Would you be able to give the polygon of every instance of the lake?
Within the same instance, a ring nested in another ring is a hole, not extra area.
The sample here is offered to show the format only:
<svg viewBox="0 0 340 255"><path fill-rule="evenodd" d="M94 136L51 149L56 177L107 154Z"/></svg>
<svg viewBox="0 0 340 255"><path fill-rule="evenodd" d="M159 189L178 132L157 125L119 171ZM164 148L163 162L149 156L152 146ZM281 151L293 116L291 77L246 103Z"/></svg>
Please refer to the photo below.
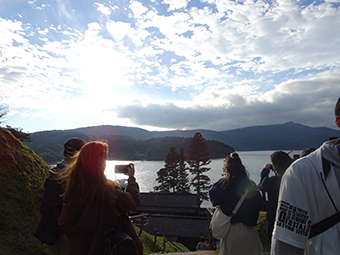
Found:
<svg viewBox="0 0 340 255"><path fill-rule="evenodd" d="M154 190L154 186L159 185L156 181L157 175L158 170L164 167L165 161L123 161L107 160L106 172L107 178L114 180L124 179L127 176L120 174L114 174L114 166L117 164L124 164L133 163L135 166L135 176L138 183L140 187L140 192L150 192ZM266 163L270 163L270 155L275 151L237 151L250 176L253 181L258 184L260 179L260 173ZM224 158L220 159L213 159L209 165L210 169L209 171L205 173L211 180L212 184L218 180L222 177L223 169L223 164ZM295 154L301 155L302 151L301 150L297 150L290 153L291 158ZM202 207L211 207L211 203L207 201L202 203Z"/></svg>

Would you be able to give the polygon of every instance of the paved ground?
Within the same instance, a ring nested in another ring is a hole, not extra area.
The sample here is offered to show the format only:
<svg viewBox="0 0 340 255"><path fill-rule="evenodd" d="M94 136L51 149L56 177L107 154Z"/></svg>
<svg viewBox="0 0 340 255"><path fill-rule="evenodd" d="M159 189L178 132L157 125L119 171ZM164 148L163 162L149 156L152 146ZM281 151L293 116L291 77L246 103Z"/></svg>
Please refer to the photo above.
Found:
<svg viewBox="0 0 340 255"><path fill-rule="evenodd" d="M158 255L162 254L171 255L215 255L216 253L216 251L211 251L211 250L209 251L205 251L189 252L184 252L168 253L154 253L149 255Z"/></svg>

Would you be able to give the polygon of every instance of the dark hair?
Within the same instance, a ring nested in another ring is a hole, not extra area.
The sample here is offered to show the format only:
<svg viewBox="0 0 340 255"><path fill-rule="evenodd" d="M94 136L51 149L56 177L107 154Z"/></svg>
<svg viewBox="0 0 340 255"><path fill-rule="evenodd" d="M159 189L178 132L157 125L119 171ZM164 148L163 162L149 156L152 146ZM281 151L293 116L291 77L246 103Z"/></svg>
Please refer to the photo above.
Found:
<svg viewBox="0 0 340 255"><path fill-rule="evenodd" d="M63 153L65 158L74 156L76 152L78 152L82 147L85 143L82 139L75 137L68 139L67 141L64 145L64 151Z"/></svg>
<svg viewBox="0 0 340 255"><path fill-rule="evenodd" d="M337 103L336 103L334 111L335 115L336 116L340 116L340 98L339 96Z"/></svg>
<svg viewBox="0 0 340 255"><path fill-rule="evenodd" d="M301 153L301 157L307 156L308 155L314 151L316 150L316 148L310 147L306 149Z"/></svg>
<svg viewBox="0 0 340 255"><path fill-rule="evenodd" d="M285 171L293 161L291 157L286 153L282 151L275 151L271 156L271 161L274 166L277 169L275 169L279 174L283 174Z"/></svg>
<svg viewBox="0 0 340 255"><path fill-rule="evenodd" d="M231 152L233 153L228 154L225 159L224 162L224 170L226 177L220 181L222 181L222 186L225 190L229 185L235 185L239 187L242 193L243 193L246 188L249 187L250 183L246 170L239 156L236 152Z"/></svg>

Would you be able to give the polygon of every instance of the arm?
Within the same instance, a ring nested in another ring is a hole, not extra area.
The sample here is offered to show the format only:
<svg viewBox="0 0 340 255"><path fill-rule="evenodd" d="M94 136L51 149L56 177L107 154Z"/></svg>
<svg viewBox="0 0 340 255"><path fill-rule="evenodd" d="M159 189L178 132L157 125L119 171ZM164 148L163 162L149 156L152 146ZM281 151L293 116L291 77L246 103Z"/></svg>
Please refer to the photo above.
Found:
<svg viewBox="0 0 340 255"><path fill-rule="evenodd" d="M214 183L212 187L209 191L209 197L211 202L213 206L216 206L220 204L220 199L222 191L222 190L219 186L219 181L215 183Z"/></svg>
<svg viewBox="0 0 340 255"><path fill-rule="evenodd" d="M45 181L44 188L44 192L40 208L40 211L42 216L38 226L36 230L35 235L41 242L50 244L54 244L59 238L63 233L62 229L58 223L62 208L63 202L60 196L63 192L63 188L54 178L52 173Z"/></svg>
<svg viewBox="0 0 340 255"><path fill-rule="evenodd" d="M128 183L125 192L119 192L119 193L116 204L118 205L117 207L124 213L135 210L139 206L141 202L140 197L139 186L134 176L135 171L134 168L133 164L130 164L130 168L128 168L128 172L127 175L129 176L128 181Z"/></svg>
<svg viewBox="0 0 340 255"><path fill-rule="evenodd" d="M260 174L261 180L260 178L260 182L258 186L260 190L265 191L261 189L263 189L263 184L264 182L269 176L271 164L265 164L263 169L262 170Z"/></svg>

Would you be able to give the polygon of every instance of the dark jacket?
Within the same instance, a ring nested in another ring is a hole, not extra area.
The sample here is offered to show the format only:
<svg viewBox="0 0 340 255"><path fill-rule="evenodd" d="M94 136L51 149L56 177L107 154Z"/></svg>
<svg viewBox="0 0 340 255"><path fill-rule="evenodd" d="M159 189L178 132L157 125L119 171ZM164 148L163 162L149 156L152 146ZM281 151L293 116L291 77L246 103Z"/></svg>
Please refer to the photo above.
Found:
<svg viewBox="0 0 340 255"><path fill-rule="evenodd" d="M260 190L267 193L268 195L268 199L267 212L266 217L268 222L267 227L267 234L269 239L271 239L272 233L274 228L274 224L276 216L276 212L278 203L278 198L281 180L280 176L276 175L269 177L269 174L268 169L264 168L261 172L261 181L259 185Z"/></svg>
<svg viewBox="0 0 340 255"><path fill-rule="evenodd" d="M65 205L60 218L60 224L64 230L70 242L71 248L71 255L79 254L80 255L95 255L104 253L104 234L107 228L105 220L105 214L104 205L99 197L99 184L93 183L87 191L84 197L84 205L78 209L72 206ZM129 177L126 192L119 191L116 203L110 207L110 214L112 223L116 228L117 232L123 232L131 236L135 241L139 250L139 254L143 254L143 249L141 241L138 236L133 225L128 217L126 213L135 210L140 204L140 198L139 187L134 177Z"/></svg>
<svg viewBox="0 0 340 255"><path fill-rule="evenodd" d="M62 185L57 182L54 177L54 173L51 173L45 181L44 188L44 192L42 200L40 207L40 212L42 216L35 233L35 236L43 243L52 245L58 241L60 237L63 233L62 229L58 224L62 209L63 205L63 201L61 197L64 191ZM57 173L66 167L66 163L64 161L60 161L55 168L50 169Z"/></svg>
<svg viewBox="0 0 340 255"><path fill-rule="evenodd" d="M231 222L232 224L240 222L247 226L255 226L257 222L259 214L262 204L262 198L260 193L253 184L249 186L249 191L246 197L238 211L232 218ZM214 207L215 206L219 205L223 213L231 217L232 212L242 195L244 191L240 191L237 184L230 184L225 190L222 186L221 180L213 184L213 185L209 192L210 199Z"/></svg>

